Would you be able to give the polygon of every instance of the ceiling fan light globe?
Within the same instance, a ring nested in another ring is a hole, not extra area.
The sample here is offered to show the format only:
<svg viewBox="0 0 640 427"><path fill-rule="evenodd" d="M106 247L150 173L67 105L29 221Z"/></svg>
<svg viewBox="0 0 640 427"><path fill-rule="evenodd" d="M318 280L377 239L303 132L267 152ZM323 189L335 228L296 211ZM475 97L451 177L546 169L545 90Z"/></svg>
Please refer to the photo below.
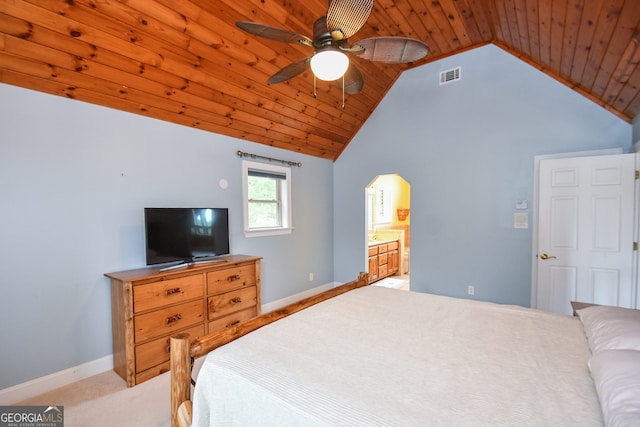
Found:
<svg viewBox="0 0 640 427"><path fill-rule="evenodd" d="M338 79L344 75L349 65L349 59L346 54L334 49L328 49L317 52L311 59L310 66L314 75L319 79L325 81L333 81Z"/></svg>

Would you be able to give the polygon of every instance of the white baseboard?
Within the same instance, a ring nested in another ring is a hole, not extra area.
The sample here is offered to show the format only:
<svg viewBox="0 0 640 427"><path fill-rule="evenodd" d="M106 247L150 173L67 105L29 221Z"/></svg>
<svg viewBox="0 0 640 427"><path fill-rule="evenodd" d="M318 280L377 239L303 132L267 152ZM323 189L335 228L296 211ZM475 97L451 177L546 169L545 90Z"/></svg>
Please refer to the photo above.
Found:
<svg viewBox="0 0 640 427"><path fill-rule="evenodd" d="M42 377L38 378L4 389L0 390L0 405L10 405L39 395L56 389L72 383L113 369L113 356L109 355L102 358Z"/></svg>
<svg viewBox="0 0 640 427"><path fill-rule="evenodd" d="M288 297L262 305L262 313L267 313L271 311L276 310L285 306L303 299L320 293L333 288L342 284L343 283L337 282L332 282L327 284L319 286L297 294L292 295Z"/></svg>
<svg viewBox="0 0 640 427"><path fill-rule="evenodd" d="M72 383L113 369L113 356L109 355L99 359L74 367L7 388L0 391L0 405L10 405L56 389ZM315 295L340 285L343 284L338 282L332 282L297 294L275 301L262 305L262 312L264 313L278 309L307 297Z"/></svg>

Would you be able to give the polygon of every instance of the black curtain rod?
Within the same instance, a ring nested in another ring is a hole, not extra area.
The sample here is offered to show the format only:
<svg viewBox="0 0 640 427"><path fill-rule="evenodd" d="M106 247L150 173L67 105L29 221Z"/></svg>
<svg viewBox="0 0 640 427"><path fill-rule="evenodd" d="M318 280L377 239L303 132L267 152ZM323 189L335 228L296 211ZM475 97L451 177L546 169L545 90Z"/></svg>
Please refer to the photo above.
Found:
<svg viewBox="0 0 640 427"><path fill-rule="evenodd" d="M295 162L278 159L263 156L244 152L238 150L236 154L240 157L249 157L255 159L257 158L266 160L271 161L279 162L283 164L286 164L290 166L295 166L302 167L302 162Z"/></svg>

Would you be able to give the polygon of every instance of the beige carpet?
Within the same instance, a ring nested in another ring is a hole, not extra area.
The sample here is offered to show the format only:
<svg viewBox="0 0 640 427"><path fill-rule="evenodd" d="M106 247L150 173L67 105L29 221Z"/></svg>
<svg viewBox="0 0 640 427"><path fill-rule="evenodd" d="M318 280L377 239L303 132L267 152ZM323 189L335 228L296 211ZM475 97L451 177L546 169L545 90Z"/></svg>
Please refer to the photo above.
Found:
<svg viewBox="0 0 640 427"><path fill-rule="evenodd" d="M170 395L169 372L161 375L132 388L127 388L125 383L114 371L109 371L18 403L26 405L59 405L64 406L64 427L149 427L170 426Z"/></svg>

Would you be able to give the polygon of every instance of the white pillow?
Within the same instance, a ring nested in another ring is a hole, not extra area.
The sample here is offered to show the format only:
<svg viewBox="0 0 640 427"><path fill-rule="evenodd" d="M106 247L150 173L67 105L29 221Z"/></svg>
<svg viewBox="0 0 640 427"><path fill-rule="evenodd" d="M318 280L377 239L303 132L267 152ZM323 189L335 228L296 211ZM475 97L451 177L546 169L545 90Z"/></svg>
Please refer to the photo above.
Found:
<svg viewBox="0 0 640 427"><path fill-rule="evenodd" d="M592 306L576 311L582 322L592 353L596 353L603 350L624 349L640 350L640 310L629 309L620 307L602 306Z"/></svg>
<svg viewBox="0 0 640 427"><path fill-rule="evenodd" d="M609 427L636 426L640 425L640 352L633 350L604 350L592 356L589 363L592 376L600 401L605 423Z"/></svg>

